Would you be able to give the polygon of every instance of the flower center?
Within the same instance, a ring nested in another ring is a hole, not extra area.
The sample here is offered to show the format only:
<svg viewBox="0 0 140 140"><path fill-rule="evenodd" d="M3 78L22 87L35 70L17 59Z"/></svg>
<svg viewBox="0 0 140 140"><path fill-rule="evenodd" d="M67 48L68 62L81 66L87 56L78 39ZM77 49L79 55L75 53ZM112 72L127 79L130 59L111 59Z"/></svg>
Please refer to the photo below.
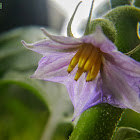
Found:
<svg viewBox="0 0 140 140"><path fill-rule="evenodd" d="M86 72L87 73L86 82L91 81L93 81L96 77L100 69L101 64L101 60L102 56L100 49L96 48L91 44L82 44L77 53L75 54L70 63L67 70L69 73L73 70L76 65L78 65L78 69L75 76L74 80L78 81L77 80L79 79L83 72Z"/></svg>

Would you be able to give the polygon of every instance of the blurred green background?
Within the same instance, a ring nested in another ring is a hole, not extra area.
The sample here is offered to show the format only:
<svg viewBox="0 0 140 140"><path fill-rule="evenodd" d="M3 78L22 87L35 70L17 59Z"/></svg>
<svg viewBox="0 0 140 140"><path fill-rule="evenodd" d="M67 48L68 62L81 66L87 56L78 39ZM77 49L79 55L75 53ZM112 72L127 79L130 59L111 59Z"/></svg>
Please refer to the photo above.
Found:
<svg viewBox="0 0 140 140"><path fill-rule="evenodd" d="M65 17L60 11L61 10L55 8L54 3L47 0L29 0L31 1L26 0L22 1L16 0L13 1L9 0L1 0L0 3L2 3L2 9L0 9L0 140L63 140L67 139L71 133L73 129L73 125L71 121L72 114L73 112L73 108L68 96L66 89L62 85L53 83L30 79L30 77L34 72L37 68L38 62L42 56L38 54L28 50L21 44L21 40L25 40L26 42L30 43L46 38L40 30L42 26L48 29L49 32L59 34ZM57 21L57 27L53 22L56 17L61 17Z"/></svg>

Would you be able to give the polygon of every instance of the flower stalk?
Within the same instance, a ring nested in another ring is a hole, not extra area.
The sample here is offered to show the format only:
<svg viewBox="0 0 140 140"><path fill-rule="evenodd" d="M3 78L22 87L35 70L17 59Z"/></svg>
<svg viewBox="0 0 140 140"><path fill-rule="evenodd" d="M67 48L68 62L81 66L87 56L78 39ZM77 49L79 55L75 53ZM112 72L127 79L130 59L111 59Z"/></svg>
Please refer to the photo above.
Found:
<svg viewBox="0 0 140 140"><path fill-rule="evenodd" d="M125 54L129 56L130 56L136 52L140 49L140 44L137 46L132 50L126 53Z"/></svg>
<svg viewBox="0 0 140 140"><path fill-rule="evenodd" d="M117 108L112 106L108 104L101 104L96 106L95 106L89 109L82 113L82 114L76 126L69 139L70 140L111 140L113 139L113 135L115 131L123 113L123 109Z"/></svg>

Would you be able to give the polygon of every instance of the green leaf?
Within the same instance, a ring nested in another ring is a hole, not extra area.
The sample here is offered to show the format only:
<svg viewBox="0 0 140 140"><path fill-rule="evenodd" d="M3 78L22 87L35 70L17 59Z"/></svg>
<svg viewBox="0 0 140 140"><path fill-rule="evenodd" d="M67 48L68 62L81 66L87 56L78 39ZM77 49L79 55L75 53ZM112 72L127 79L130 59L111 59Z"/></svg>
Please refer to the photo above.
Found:
<svg viewBox="0 0 140 140"><path fill-rule="evenodd" d="M140 40L137 35L137 24L140 20L140 9L130 6L121 6L116 8L115 8L105 15L104 18L109 20L110 21L114 24L116 31L115 45L117 46L119 50L125 53L129 52L131 50L136 47L136 46L140 44Z"/></svg>
<svg viewBox="0 0 140 140"><path fill-rule="evenodd" d="M133 0L110 0L111 6L113 8L124 5L131 5Z"/></svg>
<svg viewBox="0 0 140 140"><path fill-rule="evenodd" d="M0 130L0 139L4 140L5 139L16 140L20 139L21 140L26 140L28 139L33 140L37 140L41 138L42 132L44 128L44 124L48 121L49 115L49 111L48 107L41 97L37 98L41 95L38 90L34 87L30 85L20 81L14 80L0 80Z"/></svg>
<svg viewBox="0 0 140 140"><path fill-rule="evenodd" d="M113 140L125 140L129 138L140 138L140 131L139 131L136 129L128 127L122 127L118 128L116 133L115 134Z"/></svg>
<svg viewBox="0 0 140 140"><path fill-rule="evenodd" d="M21 87L28 90L29 91L30 91L34 94L39 98L40 98L40 101L41 99L43 103L46 104L47 107L46 101L42 95L44 94L44 92L41 87L41 83L39 81L35 80L29 78L30 72L26 73L28 72L20 72L14 71L10 71L6 73L0 81L1 88L2 87L6 84L11 85L9 84L13 84Z"/></svg>

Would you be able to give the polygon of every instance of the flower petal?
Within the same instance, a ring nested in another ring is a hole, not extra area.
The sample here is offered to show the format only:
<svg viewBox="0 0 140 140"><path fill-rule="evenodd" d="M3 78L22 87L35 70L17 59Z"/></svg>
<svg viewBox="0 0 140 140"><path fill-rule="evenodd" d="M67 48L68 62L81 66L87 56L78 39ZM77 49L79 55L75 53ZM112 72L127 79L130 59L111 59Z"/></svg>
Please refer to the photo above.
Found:
<svg viewBox="0 0 140 140"><path fill-rule="evenodd" d="M106 54L104 55L107 60L111 62L111 63L119 68L123 71L130 75L135 76L139 76L140 78L140 63L136 61L130 57L125 55L122 53L118 51L115 51L109 54Z"/></svg>
<svg viewBox="0 0 140 140"><path fill-rule="evenodd" d="M68 75L69 75L67 71L68 66L71 60L74 55L74 53L68 53L61 55L57 53L51 53L53 54L44 57L40 60L39 65L37 69L33 75L30 77L34 78L50 81L62 83L66 83L64 82L68 79Z"/></svg>
<svg viewBox="0 0 140 140"><path fill-rule="evenodd" d="M134 87L133 89L132 82L130 86L130 83L126 80L131 80L133 83L133 78L127 77L123 72L113 65L108 61L106 59L106 61L102 70L101 75L103 83L102 85L103 97L103 102L108 103L114 106L122 108L129 108L135 111L140 113L140 100L139 96L140 92L136 91ZM139 80L140 82L140 77ZM134 82L133 84L135 84Z"/></svg>
<svg viewBox="0 0 140 140"><path fill-rule="evenodd" d="M79 48L79 45L66 45L55 42L51 40L44 39L44 40L39 41L34 43L28 44L24 41L22 39L22 44L27 48L41 54L45 55L55 52L59 52L57 53L61 52L65 52L63 53L68 52L72 52L78 49L76 48Z"/></svg>
<svg viewBox="0 0 140 140"><path fill-rule="evenodd" d="M71 75L70 75L68 80L66 84L68 92L74 107L74 111L73 120L78 116L84 111L89 108L102 102L100 88L100 84L98 80L99 80L99 74L97 77L94 81L90 82L86 82L86 75L85 73L83 74L82 75L78 80L79 81L75 81L73 80L77 69L76 67L71 73Z"/></svg>

